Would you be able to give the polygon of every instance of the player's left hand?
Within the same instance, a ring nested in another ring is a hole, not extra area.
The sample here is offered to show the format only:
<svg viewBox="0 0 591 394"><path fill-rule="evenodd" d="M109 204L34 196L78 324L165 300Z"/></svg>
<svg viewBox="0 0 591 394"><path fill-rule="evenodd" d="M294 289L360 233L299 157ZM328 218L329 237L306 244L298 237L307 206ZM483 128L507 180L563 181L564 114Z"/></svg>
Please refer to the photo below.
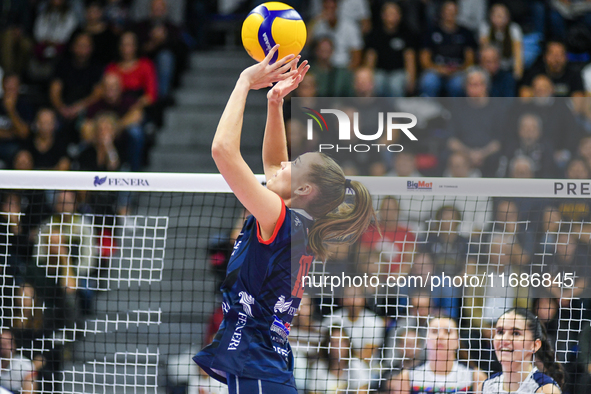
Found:
<svg viewBox="0 0 591 394"><path fill-rule="evenodd" d="M246 82L249 88L256 90L266 87L271 87L276 82L292 77L297 71L289 71L293 63L297 64L298 59L293 55L289 55L271 65L270 62L276 52L278 51L279 45L275 45L268 54L263 61L248 68L243 71L240 76L240 80Z"/></svg>
<svg viewBox="0 0 591 394"><path fill-rule="evenodd" d="M273 88L268 92L267 97L269 101L279 102L291 92L297 88L310 68L306 59L297 67L297 61L301 58L299 56L295 58L296 62L292 62L291 71L290 71L293 75L281 81L277 82Z"/></svg>

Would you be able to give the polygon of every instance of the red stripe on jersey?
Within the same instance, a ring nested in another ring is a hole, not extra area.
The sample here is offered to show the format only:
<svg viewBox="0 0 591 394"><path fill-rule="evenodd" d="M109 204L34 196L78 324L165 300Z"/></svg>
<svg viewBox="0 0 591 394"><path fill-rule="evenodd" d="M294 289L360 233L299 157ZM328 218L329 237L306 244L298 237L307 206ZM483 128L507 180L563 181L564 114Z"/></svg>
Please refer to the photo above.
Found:
<svg viewBox="0 0 591 394"><path fill-rule="evenodd" d="M272 235L269 239L265 241L262 237L261 233L260 226L257 219L257 237L259 242L265 245L268 245L272 243L275 239L277 235L279 230L284 222L286 213L286 209L284 201L281 198L282 207L281 212L275 227Z"/></svg>

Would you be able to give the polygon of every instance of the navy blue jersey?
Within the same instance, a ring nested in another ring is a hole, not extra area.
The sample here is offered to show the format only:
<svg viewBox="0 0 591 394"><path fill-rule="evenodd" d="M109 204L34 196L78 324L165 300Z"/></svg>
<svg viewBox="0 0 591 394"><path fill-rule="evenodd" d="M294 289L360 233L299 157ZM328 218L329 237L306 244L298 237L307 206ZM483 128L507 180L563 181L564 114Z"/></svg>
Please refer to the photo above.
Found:
<svg viewBox="0 0 591 394"><path fill-rule="evenodd" d="M297 279L306 274L314 258L308 252L308 232L314 221L305 212L289 209L284 206L273 234L267 242L262 239L256 219L252 216L247 219L240 235L236 241L228 265L226 278L222 285L224 318L212 343L199 352L193 359L201 367L212 377L227 384L226 373L245 378L260 379L295 387L293 375L293 357L288 340L290 324L299 306L304 288Z"/></svg>

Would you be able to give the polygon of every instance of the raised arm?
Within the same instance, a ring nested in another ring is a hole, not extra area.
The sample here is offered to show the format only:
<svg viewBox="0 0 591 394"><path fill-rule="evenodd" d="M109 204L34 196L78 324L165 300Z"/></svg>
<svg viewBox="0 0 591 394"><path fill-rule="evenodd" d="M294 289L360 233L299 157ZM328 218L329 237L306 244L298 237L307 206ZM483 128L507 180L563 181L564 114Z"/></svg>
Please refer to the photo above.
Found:
<svg viewBox="0 0 591 394"><path fill-rule="evenodd" d="M295 74L293 71L286 73L295 61L291 55L271 65L270 60L279 47L275 46L262 62L248 68L242 72L224 110L216 131L212 145L212 156L220 172L236 196L244 206L248 210L255 216L259 223L261 234L265 240L270 238L283 208L281 200L278 195L262 186L257 180L240 153L240 142L246 98L249 90L272 86L272 83L288 78Z"/></svg>
<svg viewBox="0 0 591 394"><path fill-rule="evenodd" d="M295 89L296 89L311 66L307 66L307 61L303 61L298 68L296 63L299 58L292 65L291 72L296 72L293 76L277 83L267 94L268 104L267 118L262 151L264 171L267 180L273 176L281 167L281 163L288 160L288 156L285 125L283 115L283 101L285 96Z"/></svg>

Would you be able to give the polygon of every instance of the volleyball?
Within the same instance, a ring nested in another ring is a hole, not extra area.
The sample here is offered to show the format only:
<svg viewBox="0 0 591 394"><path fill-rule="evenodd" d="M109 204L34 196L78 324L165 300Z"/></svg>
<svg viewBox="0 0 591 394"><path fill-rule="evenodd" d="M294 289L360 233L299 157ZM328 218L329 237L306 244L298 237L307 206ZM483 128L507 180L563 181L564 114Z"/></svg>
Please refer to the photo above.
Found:
<svg viewBox="0 0 591 394"><path fill-rule="evenodd" d="M289 5L279 2L268 2L260 5L255 8L249 13L244 22L242 28L242 40L244 47L250 56L258 62L262 61L273 47L278 43L280 46L278 51L271 60L272 63L290 54L298 55L301 51L306 41L307 34L305 24L298 12Z"/></svg>

